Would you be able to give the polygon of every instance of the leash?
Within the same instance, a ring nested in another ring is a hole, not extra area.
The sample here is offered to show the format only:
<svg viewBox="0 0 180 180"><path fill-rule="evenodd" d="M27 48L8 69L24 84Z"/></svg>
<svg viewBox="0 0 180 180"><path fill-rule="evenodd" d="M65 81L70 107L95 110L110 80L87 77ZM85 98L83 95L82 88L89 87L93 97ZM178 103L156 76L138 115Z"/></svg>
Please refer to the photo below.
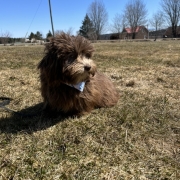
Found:
<svg viewBox="0 0 180 180"><path fill-rule="evenodd" d="M1 102L0 103L0 108L3 108L7 110L8 111L13 112L11 111L15 112L14 111L6 107L6 105L8 105L12 99L7 97L0 97L0 101L3 101Z"/></svg>
<svg viewBox="0 0 180 180"><path fill-rule="evenodd" d="M11 109L6 107L6 105L7 105L12 101L10 100L14 100L12 98L4 97L0 97L0 108L2 108L11 113L13 113L19 116L24 117L32 117L37 115L37 112L33 114L26 114L16 111L15 111Z"/></svg>
<svg viewBox="0 0 180 180"><path fill-rule="evenodd" d="M11 102L12 98L4 97L0 97L0 101L3 101L1 102L0 103L0 108L2 108L9 112L20 115L22 115L22 114L18 112L8 108L5 106L7 105Z"/></svg>

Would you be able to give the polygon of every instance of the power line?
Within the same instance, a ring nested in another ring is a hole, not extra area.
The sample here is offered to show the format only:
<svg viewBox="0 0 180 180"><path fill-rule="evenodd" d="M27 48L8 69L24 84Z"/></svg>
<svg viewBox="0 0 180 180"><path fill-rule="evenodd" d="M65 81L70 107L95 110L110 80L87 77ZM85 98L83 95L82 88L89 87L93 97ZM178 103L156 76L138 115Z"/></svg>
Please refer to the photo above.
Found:
<svg viewBox="0 0 180 180"><path fill-rule="evenodd" d="M25 36L25 40L26 38L26 37L31 26L35 18L41 4L42 0L40 0L40 2L34 16L31 22L29 27Z"/></svg>

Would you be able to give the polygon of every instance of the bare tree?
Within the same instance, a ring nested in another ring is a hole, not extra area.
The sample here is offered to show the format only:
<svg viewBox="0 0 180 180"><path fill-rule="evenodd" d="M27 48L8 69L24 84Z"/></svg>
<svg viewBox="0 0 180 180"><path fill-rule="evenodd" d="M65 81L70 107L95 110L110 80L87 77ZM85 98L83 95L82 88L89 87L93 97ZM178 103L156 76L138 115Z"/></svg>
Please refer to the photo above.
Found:
<svg viewBox="0 0 180 180"><path fill-rule="evenodd" d="M167 19L169 24L171 24L172 28L172 33L173 37L176 37L177 35L177 26L180 20L180 0L161 0L161 5L164 12L164 14Z"/></svg>
<svg viewBox="0 0 180 180"><path fill-rule="evenodd" d="M56 36L62 33L63 32L68 34L69 35L73 35L73 33L74 29L71 27L67 30L56 30L55 32L55 36Z"/></svg>
<svg viewBox="0 0 180 180"><path fill-rule="evenodd" d="M0 40L3 45L4 43L4 47L8 42L8 41L12 35L10 35L12 34L8 31L4 32L1 32L0 36Z"/></svg>
<svg viewBox="0 0 180 180"><path fill-rule="evenodd" d="M75 28L71 27L66 31L64 32L68 33L66 34L73 35L74 29Z"/></svg>
<svg viewBox="0 0 180 180"><path fill-rule="evenodd" d="M122 31L124 27L125 29L125 19L123 15L124 14L119 14L117 13L113 19L113 23L114 24L110 25L110 30L114 33L119 33L119 35Z"/></svg>
<svg viewBox="0 0 180 180"><path fill-rule="evenodd" d="M164 18L164 14L160 11L158 11L158 12L153 14L152 19L149 20L149 21L152 26L153 27L154 27L156 31L160 29L161 29L164 24L165 20Z"/></svg>
<svg viewBox="0 0 180 180"><path fill-rule="evenodd" d="M132 37L134 40L136 33L136 31L137 27L145 24L147 20L146 19L147 13L146 6L142 0L129 0L129 1L126 5L125 7L124 16L128 25L130 26L133 36Z"/></svg>
<svg viewBox="0 0 180 180"><path fill-rule="evenodd" d="M152 19L149 20L150 23L152 27L154 27L156 32L155 35L155 41L157 37L157 31L161 29L164 24L164 20L165 22L164 17L164 16L162 12L161 11L157 11L159 12L153 14Z"/></svg>
<svg viewBox="0 0 180 180"><path fill-rule="evenodd" d="M102 1L94 0L90 5L88 11L88 15L90 19L93 24L93 26L95 29L95 31L97 39L99 39L99 35L104 31L106 26L107 26L108 20L108 14L105 7L104 3Z"/></svg>

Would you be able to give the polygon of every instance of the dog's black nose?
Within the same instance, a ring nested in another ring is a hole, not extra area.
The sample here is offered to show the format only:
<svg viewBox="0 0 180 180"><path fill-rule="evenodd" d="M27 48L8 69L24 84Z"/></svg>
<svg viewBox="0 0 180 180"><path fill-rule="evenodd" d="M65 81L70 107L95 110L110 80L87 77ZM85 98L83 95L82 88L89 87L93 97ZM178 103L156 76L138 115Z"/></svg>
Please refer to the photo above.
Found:
<svg viewBox="0 0 180 180"><path fill-rule="evenodd" d="M85 65L84 68L87 72L88 71L91 69L91 66L89 65Z"/></svg>

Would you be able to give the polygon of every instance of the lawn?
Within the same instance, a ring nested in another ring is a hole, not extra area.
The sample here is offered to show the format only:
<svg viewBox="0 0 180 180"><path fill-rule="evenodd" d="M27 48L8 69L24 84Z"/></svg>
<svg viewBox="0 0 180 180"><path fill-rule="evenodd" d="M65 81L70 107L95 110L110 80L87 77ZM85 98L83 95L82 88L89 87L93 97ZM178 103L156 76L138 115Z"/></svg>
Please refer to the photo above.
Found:
<svg viewBox="0 0 180 180"><path fill-rule="evenodd" d="M42 99L40 93L39 73L37 69L37 65L44 55L43 46L0 46L0 97L8 97L13 99L7 107L25 114L34 114L34 116L21 116L9 112L1 108L0 111L0 180L22 180L27 179L60 180L80 179L93 180L157 180L176 180L180 179L180 41L176 40L172 41L127 42L95 43L93 45L95 50L93 58L97 65L99 70L106 74L114 83L119 91L120 97L117 105L111 108L103 108L94 110L91 114L78 118L66 117L60 115L56 116L50 116L46 113L42 113Z"/></svg>

